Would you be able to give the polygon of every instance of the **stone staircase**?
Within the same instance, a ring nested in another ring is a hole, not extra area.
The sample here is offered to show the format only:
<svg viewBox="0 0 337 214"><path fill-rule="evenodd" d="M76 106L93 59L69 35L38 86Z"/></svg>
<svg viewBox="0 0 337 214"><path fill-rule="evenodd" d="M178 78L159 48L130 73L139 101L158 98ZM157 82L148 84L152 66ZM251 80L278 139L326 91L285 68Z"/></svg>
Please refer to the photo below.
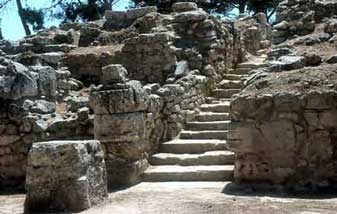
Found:
<svg viewBox="0 0 337 214"><path fill-rule="evenodd" d="M143 181L148 182L186 181L228 181L232 180L234 167L234 153L227 150L226 143L228 129L230 124L229 109L231 97L235 94L240 92L244 80L249 72L262 64L255 61L239 64L237 68L228 74L224 78L211 93L211 97L207 97L207 102L200 107L200 112L195 116L193 120L187 123L185 129L179 134L178 138L162 144L160 148L160 152L152 156L150 160L151 166L147 169L143 175Z"/></svg>

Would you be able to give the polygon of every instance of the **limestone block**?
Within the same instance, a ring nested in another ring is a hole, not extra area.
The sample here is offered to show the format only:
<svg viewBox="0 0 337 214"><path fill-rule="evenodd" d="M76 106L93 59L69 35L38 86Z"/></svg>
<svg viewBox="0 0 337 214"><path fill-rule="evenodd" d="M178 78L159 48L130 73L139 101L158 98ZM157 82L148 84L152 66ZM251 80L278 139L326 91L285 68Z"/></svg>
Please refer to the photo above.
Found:
<svg viewBox="0 0 337 214"><path fill-rule="evenodd" d="M148 6L150 7L145 7L132 9L128 10L126 14L126 18L129 20L134 20L144 16L149 13L156 12L157 12L157 7L155 6Z"/></svg>
<svg viewBox="0 0 337 214"><path fill-rule="evenodd" d="M185 12L195 10L198 8L197 4L193 2L177 2L172 5L172 8L174 12Z"/></svg>
<svg viewBox="0 0 337 214"><path fill-rule="evenodd" d="M127 70L121 65L119 64L111 64L113 65L109 65L102 68L102 74L101 81L103 84L108 83L122 83L126 81Z"/></svg>
<svg viewBox="0 0 337 214"><path fill-rule="evenodd" d="M36 76L32 75L25 66L14 62L5 67L3 66L1 67L0 82L0 97L6 99L11 99L15 100L19 99L23 97L30 97L38 95L38 84L36 80Z"/></svg>
<svg viewBox="0 0 337 214"><path fill-rule="evenodd" d="M116 159L116 160L106 160L108 179L108 187L110 188L119 187L123 185L129 185L134 184L138 182L140 177L149 165L147 160L145 159L140 160L132 162L121 160Z"/></svg>
<svg viewBox="0 0 337 214"><path fill-rule="evenodd" d="M39 95L44 96L48 98L54 98L56 95L56 91L57 87L56 82L56 72L52 67L48 66L32 66L31 68L33 73L36 73L38 77L38 79L37 84L38 82Z"/></svg>
<svg viewBox="0 0 337 214"><path fill-rule="evenodd" d="M118 29L127 26L127 19L126 12L124 11L106 11L105 13L105 17L106 21L104 25L104 28L108 30L113 29Z"/></svg>
<svg viewBox="0 0 337 214"><path fill-rule="evenodd" d="M128 142L135 141L144 140L145 134L145 128L146 126L145 121L145 117L144 113L140 112L133 113L118 114L108 115L95 115L94 124L95 122L94 131L95 135L95 139L99 139L102 143L111 142Z"/></svg>
<svg viewBox="0 0 337 214"><path fill-rule="evenodd" d="M179 13L174 17L174 21L178 23L192 22L196 22L205 20L208 16L208 15L205 11L201 10L194 10L196 11L191 11Z"/></svg>
<svg viewBox="0 0 337 214"><path fill-rule="evenodd" d="M125 89L107 90L92 92L90 96L90 105L94 110L95 114L107 114L122 113L142 111L146 110L148 106L149 99L148 95L142 87L138 81L131 81L127 83L127 84Z"/></svg>
<svg viewBox="0 0 337 214"><path fill-rule="evenodd" d="M107 187L106 168L103 156L103 152L99 141L55 141L35 143L29 153L28 162L26 184L27 194L25 204L25 212L44 212L48 211L73 212L77 212L82 211L100 203L107 199Z"/></svg>

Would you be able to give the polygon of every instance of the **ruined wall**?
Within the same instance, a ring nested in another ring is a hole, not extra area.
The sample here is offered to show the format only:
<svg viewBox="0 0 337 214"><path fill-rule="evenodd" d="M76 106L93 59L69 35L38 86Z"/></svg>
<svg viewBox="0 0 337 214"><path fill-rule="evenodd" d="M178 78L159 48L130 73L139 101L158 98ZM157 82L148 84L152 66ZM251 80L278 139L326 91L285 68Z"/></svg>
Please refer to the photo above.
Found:
<svg viewBox="0 0 337 214"><path fill-rule="evenodd" d="M328 17L332 17L336 15L337 7L337 2L333 0L325 0L321 1L309 0L290 0L281 2L277 9L276 16L276 24L274 27L273 35L274 43L278 44L283 42L290 38L298 36L303 36L311 33L315 31L317 24L322 23L323 19Z"/></svg>
<svg viewBox="0 0 337 214"><path fill-rule="evenodd" d="M274 184L279 184L296 191L335 187L336 177L336 127L337 106L336 99L337 93L335 88L337 77L334 71L336 66L329 65L318 68L304 68L300 70L271 74L254 82L245 89L231 104L231 110L233 125L229 138L229 148L236 153L234 178L238 181L267 182Z"/></svg>
<svg viewBox="0 0 337 214"><path fill-rule="evenodd" d="M241 18L235 22L235 28L240 30L241 45L243 49L253 55L260 55L259 50L267 48L271 46L272 34L272 27L268 22L265 13L259 13L252 17L247 17Z"/></svg>
<svg viewBox="0 0 337 214"><path fill-rule="evenodd" d="M34 142L50 140L91 139L96 138L101 141L105 151L110 187L121 183L129 184L137 181L139 175L147 165L146 159L159 147L160 143L174 138L184 126L185 122L191 118L199 106L205 102L205 98L218 80L244 58L245 52L241 45L239 32L232 21L222 21L209 15L192 3L175 5L173 14L162 15L148 8L142 8L125 12L127 17L133 17L123 27L119 26L117 30L108 30L115 24L108 16L105 24L101 21L93 23L67 24L58 29L51 29L24 39L16 44L5 42L1 43L4 59L11 61L1 64L1 69L9 69L12 62L19 62L25 77L22 81L11 81L21 79L21 71L15 70L11 74L1 71L0 76L0 83L6 90L0 93L1 101L6 104L1 107L0 186L23 186L26 168L27 154ZM118 63L126 68L125 77L119 82L109 82L112 77L103 72ZM21 89L14 94L9 94L9 87ZM89 93L91 97L89 106Z"/></svg>
<svg viewBox="0 0 337 214"><path fill-rule="evenodd" d="M28 67L3 57L1 58L0 89L0 98L1 104L0 113L0 189L12 186L19 188L23 188L26 173L27 155L33 143L41 140L64 139L93 139L93 116L88 108L85 107L88 100L83 93L79 99L80 94L74 91L81 89L80 82L71 78L68 70L56 70L49 66L34 66Z"/></svg>
<svg viewBox="0 0 337 214"><path fill-rule="evenodd" d="M253 70L248 78L244 89L232 102L230 107L232 123L228 141L230 149L235 152L235 180L239 183L244 183L280 186L287 190L299 191L332 190L336 187L336 97L336 65L334 60L337 50L335 43L336 31L334 27L335 20L332 16L336 13L336 2L327 0L319 1L289 1L281 2L277 15L279 24L274 26L274 32L283 34L279 38L276 34L277 43L284 42L268 50L264 68Z"/></svg>
<svg viewBox="0 0 337 214"><path fill-rule="evenodd" d="M125 75L118 81L106 82L104 75L106 69L115 68L121 65L111 65L104 68L101 80L104 86L91 94L92 106L95 112L95 138L99 139L105 147L107 162L109 187L135 183L147 166L147 159L159 146L161 142L172 139L177 136L187 120L192 117L197 107L204 103L207 94L217 80L238 62L240 61L242 52L237 32L230 23L222 23L209 15L195 6L186 11L176 13L165 17L159 14L150 14L136 22L143 33L125 40L121 52L116 54L116 58L127 69L114 76ZM144 26L151 26L151 28L144 28ZM156 20L149 19L149 16Z"/></svg>

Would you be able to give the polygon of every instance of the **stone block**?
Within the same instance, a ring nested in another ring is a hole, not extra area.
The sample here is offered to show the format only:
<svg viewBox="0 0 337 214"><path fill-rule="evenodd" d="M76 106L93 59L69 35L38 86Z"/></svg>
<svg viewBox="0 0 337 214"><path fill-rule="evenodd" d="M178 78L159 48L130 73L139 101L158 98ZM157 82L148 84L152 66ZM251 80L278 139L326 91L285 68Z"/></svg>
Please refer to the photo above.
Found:
<svg viewBox="0 0 337 214"><path fill-rule="evenodd" d="M193 2L177 2L172 5L172 8L174 12L185 12L195 10L198 8L197 4Z"/></svg>
<svg viewBox="0 0 337 214"><path fill-rule="evenodd" d="M208 16L208 15L205 11L201 10L194 10L196 11L191 11L180 13L176 15L175 14L174 21L178 23L193 22L197 22L205 20Z"/></svg>
<svg viewBox="0 0 337 214"><path fill-rule="evenodd" d="M118 64L111 64L113 65L109 65L102 68L102 74L101 81L103 84L108 83L121 83L126 82L126 79L127 71L122 65Z"/></svg>
<svg viewBox="0 0 337 214"><path fill-rule="evenodd" d="M52 211L59 212L77 212L82 211L100 203L107 199L107 183L105 162L103 158L104 155L99 141L92 140L90 141L55 141L34 143L28 157L28 162L26 182L26 186L27 194L25 204L25 211L29 213L36 212L48 212Z"/></svg>
<svg viewBox="0 0 337 214"><path fill-rule="evenodd" d="M149 13L156 12L157 12L157 7L155 6L148 6L150 7L145 7L133 9L128 10L126 14L126 18L129 20L134 20L144 16Z"/></svg>
<svg viewBox="0 0 337 214"><path fill-rule="evenodd" d="M95 115L94 127L95 139L99 140L103 143L110 142L127 142L143 140L145 136L145 126L146 128L145 114L141 112L137 112L133 113L118 114L108 115Z"/></svg>
<svg viewBox="0 0 337 214"><path fill-rule="evenodd" d="M109 90L105 90L96 92L92 92L90 96L90 105L94 110L95 114L107 114L124 113L142 111L146 111L149 99L148 95L142 87L139 82L135 81L131 81L125 86L127 87L123 89Z"/></svg>
<svg viewBox="0 0 337 214"><path fill-rule="evenodd" d="M121 160L115 159L117 160L107 160L106 162L107 166L108 182L108 187L110 188L114 188L122 186L131 185L136 183L139 182L140 177L149 165L147 160L145 159L140 160L132 162Z"/></svg>

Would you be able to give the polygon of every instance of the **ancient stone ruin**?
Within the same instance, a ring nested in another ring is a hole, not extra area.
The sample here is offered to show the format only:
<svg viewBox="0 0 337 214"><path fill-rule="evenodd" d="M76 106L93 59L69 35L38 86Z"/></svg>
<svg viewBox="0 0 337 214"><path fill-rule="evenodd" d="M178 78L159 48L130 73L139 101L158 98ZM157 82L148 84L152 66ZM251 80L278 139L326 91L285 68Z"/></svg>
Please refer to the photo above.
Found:
<svg viewBox="0 0 337 214"><path fill-rule="evenodd" d="M137 8L126 11L107 11L104 20L86 23L67 24L41 32L14 43L2 40L0 47L0 189L27 189L25 211L81 211L105 201L108 190L127 186L144 181L150 182L185 181L229 181L237 184L270 185L297 191L336 187L337 94L336 89L337 74L337 2L329 0L313 1L285 0L277 9L276 24L272 27L262 13L236 20L220 19L208 14L191 2L181 2L173 5L173 14L159 14L156 7Z"/></svg>
<svg viewBox="0 0 337 214"><path fill-rule="evenodd" d="M337 31L335 27L337 1L292 1L288 0L281 3L278 9L276 24L273 31L273 37L276 44L267 54L266 66L253 71L247 80L244 90L234 98L231 104L231 113L232 125L228 141L230 150L235 152L235 169L234 176L237 181L242 182L248 181L257 184L266 183L284 187L288 190L300 191L313 190L331 190L336 187L336 114L336 61L332 60L336 57L337 44L336 35Z"/></svg>

